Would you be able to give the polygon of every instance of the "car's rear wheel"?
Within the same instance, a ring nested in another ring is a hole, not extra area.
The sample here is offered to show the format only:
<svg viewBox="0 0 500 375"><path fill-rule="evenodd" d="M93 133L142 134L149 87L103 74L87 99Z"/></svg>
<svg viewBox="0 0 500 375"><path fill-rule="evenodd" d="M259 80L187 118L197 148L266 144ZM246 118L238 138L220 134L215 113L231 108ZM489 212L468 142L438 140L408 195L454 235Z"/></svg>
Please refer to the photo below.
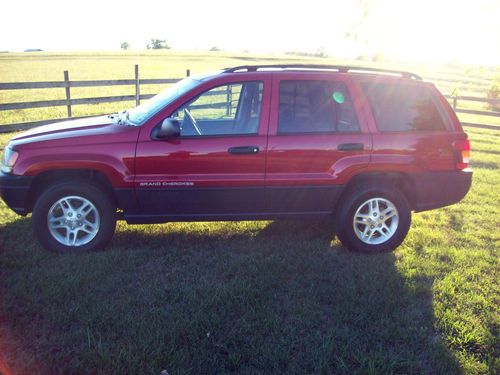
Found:
<svg viewBox="0 0 500 375"><path fill-rule="evenodd" d="M342 244L351 250L374 253L392 251L402 243L409 229L411 221L411 211L405 196L396 188L389 185L379 185L377 186L358 186L350 191L337 212L336 221L337 234Z"/></svg>
<svg viewBox="0 0 500 375"><path fill-rule="evenodd" d="M80 252L99 249L105 246L110 240L116 228L115 208L109 196L99 189L83 181L71 181L52 185L43 192L38 199L33 210L33 226L35 234L43 247L50 251L65 252Z"/></svg>

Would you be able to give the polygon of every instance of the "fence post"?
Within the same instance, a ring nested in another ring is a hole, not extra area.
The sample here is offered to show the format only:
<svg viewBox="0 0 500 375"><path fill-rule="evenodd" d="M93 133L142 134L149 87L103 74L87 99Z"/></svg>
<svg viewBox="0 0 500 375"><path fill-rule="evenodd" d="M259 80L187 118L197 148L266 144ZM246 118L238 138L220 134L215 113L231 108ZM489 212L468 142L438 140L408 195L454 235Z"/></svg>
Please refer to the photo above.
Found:
<svg viewBox="0 0 500 375"><path fill-rule="evenodd" d="M186 72L186 77L190 77L190 69L187 69Z"/></svg>
<svg viewBox="0 0 500 375"><path fill-rule="evenodd" d="M136 106L140 105L140 90L139 71L139 65L137 64L135 64L135 96Z"/></svg>
<svg viewBox="0 0 500 375"><path fill-rule="evenodd" d="M67 108L67 114L68 118L72 118L71 98L70 93L70 88L69 73L66 69L64 72L65 92L66 92Z"/></svg>

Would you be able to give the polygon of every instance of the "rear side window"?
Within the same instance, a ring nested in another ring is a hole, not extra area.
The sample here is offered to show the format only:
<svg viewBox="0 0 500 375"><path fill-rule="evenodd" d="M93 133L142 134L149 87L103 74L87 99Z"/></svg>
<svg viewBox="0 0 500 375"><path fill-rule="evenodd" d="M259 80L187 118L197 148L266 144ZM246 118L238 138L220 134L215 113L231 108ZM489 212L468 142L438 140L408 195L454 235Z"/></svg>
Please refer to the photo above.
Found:
<svg viewBox="0 0 500 375"><path fill-rule="evenodd" d="M394 131L398 132L411 131L439 131L446 130L446 126L429 89L425 87L421 87L412 85L405 85L381 83L376 83L372 84L363 84L362 87L369 101L377 126L380 131Z"/></svg>
<svg viewBox="0 0 500 375"><path fill-rule="evenodd" d="M317 133L354 132L359 132L359 125L352 101L346 86L341 82L299 80L301 81L281 81L280 86L278 132L280 134Z"/></svg>

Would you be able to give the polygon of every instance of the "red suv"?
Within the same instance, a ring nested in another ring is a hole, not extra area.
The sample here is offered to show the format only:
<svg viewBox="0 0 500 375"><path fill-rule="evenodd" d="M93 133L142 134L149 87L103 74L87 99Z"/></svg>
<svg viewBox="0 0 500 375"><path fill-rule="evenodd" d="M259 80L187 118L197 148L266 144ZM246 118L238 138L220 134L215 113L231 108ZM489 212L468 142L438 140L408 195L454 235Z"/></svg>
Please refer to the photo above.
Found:
<svg viewBox="0 0 500 375"><path fill-rule="evenodd" d="M32 220L35 234L46 249L57 251L83 251L105 247L113 235L117 218L132 224L176 221L301 219L333 217L338 237L348 249L371 252L391 251L401 244L410 226L411 211L423 211L455 203L462 199L470 188L472 173L468 168L470 145L453 110L434 86L412 73L396 71L338 66L307 65L236 66L213 74L187 78L172 86L138 107L113 115L47 125L23 133L13 138L5 149L0 177L0 193L5 202L16 212L23 215L33 212Z"/></svg>

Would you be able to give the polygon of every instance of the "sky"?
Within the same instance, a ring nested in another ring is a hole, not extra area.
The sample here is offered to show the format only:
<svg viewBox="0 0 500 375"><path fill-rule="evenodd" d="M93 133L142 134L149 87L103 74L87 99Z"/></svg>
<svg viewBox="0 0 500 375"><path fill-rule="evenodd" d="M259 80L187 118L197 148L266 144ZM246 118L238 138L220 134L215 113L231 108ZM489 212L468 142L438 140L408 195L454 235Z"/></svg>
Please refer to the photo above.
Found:
<svg viewBox="0 0 500 375"><path fill-rule="evenodd" d="M165 39L172 48L182 50L206 50L214 46L227 51L248 51L254 53L278 53L292 51L315 53L321 46L330 56L347 57L380 55L405 61L454 62L500 65L500 0L420 0L416 1L396 0L343 0L252 1L204 0L169 1L87 0L83 2L54 0L4 0L0 6L0 50L19 51L30 48L39 48L49 51L119 50L121 42L128 42L133 50L143 50L151 38ZM369 11L365 18L360 3L367 4ZM357 35L357 40L345 36L349 33Z"/></svg>

